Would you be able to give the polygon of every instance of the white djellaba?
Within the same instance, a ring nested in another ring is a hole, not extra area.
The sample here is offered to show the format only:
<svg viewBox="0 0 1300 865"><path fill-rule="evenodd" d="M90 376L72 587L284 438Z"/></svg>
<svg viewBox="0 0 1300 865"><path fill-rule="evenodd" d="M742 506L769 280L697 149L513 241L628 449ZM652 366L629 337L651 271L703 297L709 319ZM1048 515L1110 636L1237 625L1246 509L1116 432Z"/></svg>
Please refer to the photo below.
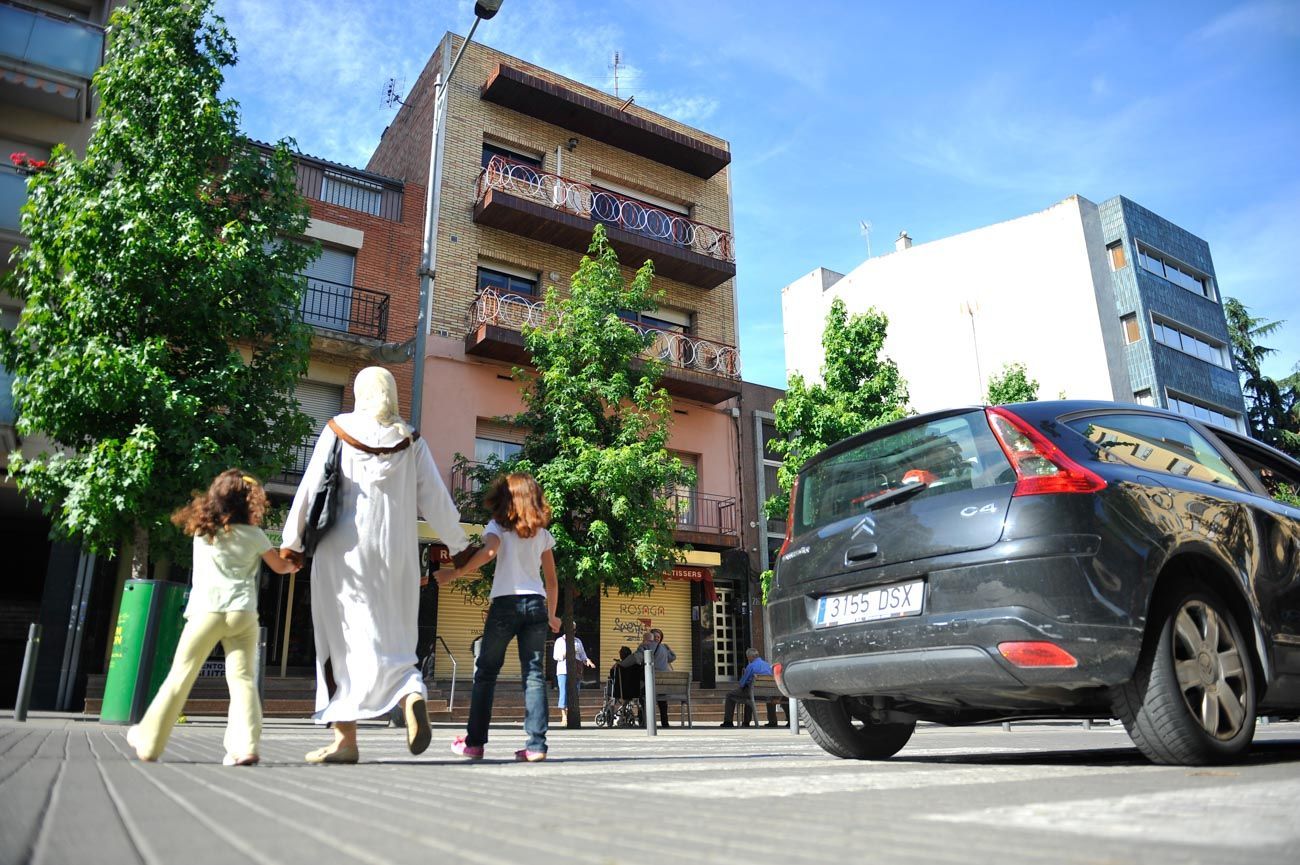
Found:
<svg viewBox="0 0 1300 865"><path fill-rule="evenodd" d="M372 454L342 443L339 512L335 523L320 539L311 564L311 600L317 669L316 722L351 722L385 715L408 694L428 695L416 662L420 570L417 516L427 521L454 555L468 545L457 510L423 438L394 454ZM355 411L337 416L334 421L350 436L371 448L398 446L412 431L399 417L396 383L391 373L382 367L369 367L359 372L354 383ZM300 553L308 503L337 438L327 424L320 435L286 519L283 546ZM325 663L329 662L335 687L332 697L327 689Z"/></svg>

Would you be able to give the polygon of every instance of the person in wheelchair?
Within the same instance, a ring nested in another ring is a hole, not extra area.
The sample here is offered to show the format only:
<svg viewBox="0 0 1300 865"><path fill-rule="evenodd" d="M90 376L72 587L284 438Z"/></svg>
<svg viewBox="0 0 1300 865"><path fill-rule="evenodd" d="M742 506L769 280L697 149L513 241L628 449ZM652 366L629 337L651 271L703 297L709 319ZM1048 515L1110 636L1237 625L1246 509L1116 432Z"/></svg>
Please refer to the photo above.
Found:
<svg viewBox="0 0 1300 865"><path fill-rule="evenodd" d="M597 714L595 720L597 727L630 727L639 726L643 723L642 704L642 683L639 668L624 666L617 661L610 669L606 687L605 704ZM620 662L631 655L631 650L626 646L621 646L619 652Z"/></svg>

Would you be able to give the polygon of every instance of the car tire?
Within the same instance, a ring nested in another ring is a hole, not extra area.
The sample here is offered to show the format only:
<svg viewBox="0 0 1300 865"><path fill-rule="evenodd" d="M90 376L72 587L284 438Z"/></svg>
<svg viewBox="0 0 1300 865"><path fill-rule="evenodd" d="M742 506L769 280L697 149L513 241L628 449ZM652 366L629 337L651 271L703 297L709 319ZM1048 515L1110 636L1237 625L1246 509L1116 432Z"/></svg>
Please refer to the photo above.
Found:
<svg viewBox="0 0 1300 865"><path fill-rule="evenodd" d="M828 753L844 759L883 760L893 756L907 744L915 728L915 721L903 723L880 723L855 715L844 700L824 700L811 699L798 701L802 723L806 726L812 739Z"/></svg>
<svg viewBox="0 0 1300 865"><path fill-rule="evenodd" d="M1145 640L1134 678L1117 690L1114 710L1140 751L1154 763L1176 765L1203 765L1229 761L1240 756L1251 744L1256 724L1256 688L1250 648L1229 609L1217 594L1203 587L1192 587L1177 596L1152 618L1150 626L1159 628L1153 639Z"/></svg>

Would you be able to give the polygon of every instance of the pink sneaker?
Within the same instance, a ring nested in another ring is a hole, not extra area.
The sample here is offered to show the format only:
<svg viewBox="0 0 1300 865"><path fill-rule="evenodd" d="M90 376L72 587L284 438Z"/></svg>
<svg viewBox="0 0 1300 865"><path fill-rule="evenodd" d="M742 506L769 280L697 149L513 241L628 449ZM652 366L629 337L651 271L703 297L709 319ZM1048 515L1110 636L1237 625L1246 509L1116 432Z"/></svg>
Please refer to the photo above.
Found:
<svg viewBox="0 0 1300 865"><path fill-rule="evenodd" d="M484 758L484 750L483 746L472 746L467 743L465 737L461 736L455 738L451 746L451 751L456 754L472 760L479 760Z"/></svg>
<svg viewBox="0 0 1300 865"><path fill-rule="evenodd" d="M527 762L532 763L544 761L547 755L545 751L531 751L527 749L520 749L515 752L515 762Z"/></svg>

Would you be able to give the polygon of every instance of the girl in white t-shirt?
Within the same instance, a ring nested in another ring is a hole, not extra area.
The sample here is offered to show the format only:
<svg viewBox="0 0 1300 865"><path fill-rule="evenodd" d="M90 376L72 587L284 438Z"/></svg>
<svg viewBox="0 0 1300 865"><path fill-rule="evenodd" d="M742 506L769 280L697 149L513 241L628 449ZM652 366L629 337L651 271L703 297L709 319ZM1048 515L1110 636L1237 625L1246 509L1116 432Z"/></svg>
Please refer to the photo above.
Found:
<svg viewBox="0 0 1300 865"><path fill-rule="evenodd" d="M552 536L548 530L552 512L537 481L527 473L513 473L494 480L483 500L492 517L483 533L483 546L459 568L436 575L440 586L447 585L492 560L496 560L490 604L475 670L466 736L455 738L451 751L471 759L482 759L487 740L497 678L510 640L517 640L525 699L526 747L515 752L516 761L539 762L547 757L548 708L544 654L547 631L559 632L561 624L555 612L558 595Z"/></svg>
<svg viewBox="0 0 1300 865"><path fill-rule="evenodd" d="M172 514L172 522L193 538L193 581L184 615L186 619L169 673L139 724L128 729L127 740L141 760L154 761L161 755L204 661L219 641L223 645L230 698L225 742L225 765L252 765L257 763L261 728L261 703L254 680L258 630L257 598L259 565L263 562L282 575L298 569L275 550L260 525L267 507L267 495L258 481L236 468L220 473L206 492Z"/></svg>

